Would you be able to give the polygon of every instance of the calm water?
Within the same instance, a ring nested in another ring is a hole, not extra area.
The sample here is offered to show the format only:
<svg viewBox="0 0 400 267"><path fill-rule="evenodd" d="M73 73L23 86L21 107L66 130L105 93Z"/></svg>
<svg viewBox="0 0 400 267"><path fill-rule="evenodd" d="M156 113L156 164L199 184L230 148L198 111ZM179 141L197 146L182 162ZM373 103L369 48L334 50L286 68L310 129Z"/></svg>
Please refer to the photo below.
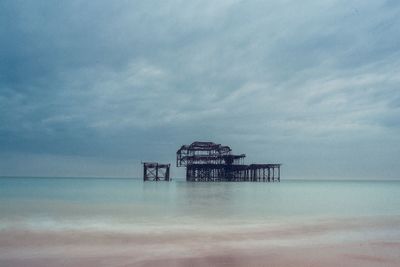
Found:
<svg viewBox="0 0 400 267"><path fill-rule="evenodd" d="M276 222L299 220L308 220L316 218L347 218L363 216L400 216L400 181L283 181L279 183L188 183L184 181L162 182L144 182L134 179L121 179L13 178L0 178L0 228L17 227L49 228L53 227L72 228L121 227L139 227L145 225L161 226L166 224L175 225L241 223Z"/></svg>

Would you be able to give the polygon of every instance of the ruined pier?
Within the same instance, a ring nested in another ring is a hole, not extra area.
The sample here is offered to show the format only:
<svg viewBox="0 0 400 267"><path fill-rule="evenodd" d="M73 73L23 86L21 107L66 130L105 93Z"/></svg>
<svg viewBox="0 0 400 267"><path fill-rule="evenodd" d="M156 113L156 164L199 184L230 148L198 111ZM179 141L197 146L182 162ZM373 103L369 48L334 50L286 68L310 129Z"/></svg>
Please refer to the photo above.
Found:
<svg viewBox="0 0 400 267"><path fill-rule="evenodd" d="M252 164L248 165L244 164L245 154L232 154L231 147L211 142L194 142L189 145L184 145L177 151L176 158L176 167L186 167L186 180L192 182L227 181L276 182L280 182L280 168L281 164Z"/></svg>
<svg viewBox="0 0 400 267"><path fill-rule="evenodd" d="M157 162L142 162L143 166L143 180L146 181L170 181L170 164L161 164Z"/></svg>

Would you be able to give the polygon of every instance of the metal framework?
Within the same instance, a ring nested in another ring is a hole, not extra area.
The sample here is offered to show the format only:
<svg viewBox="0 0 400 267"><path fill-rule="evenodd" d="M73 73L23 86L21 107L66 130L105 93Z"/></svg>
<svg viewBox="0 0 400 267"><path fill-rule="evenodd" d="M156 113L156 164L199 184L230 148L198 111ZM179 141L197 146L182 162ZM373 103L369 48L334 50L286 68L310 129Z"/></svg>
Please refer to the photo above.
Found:
<svg viewBox="0 0 400 267"><path fill-rule="evenodd" d="M229 146L225 146L211 142L197 142L192 143L191 145L184 145L177 151L176 164L177 167L186 167L186 181L247 181L280 182L280 168L281 164L255 164L245 165L244 162L245 154L235 155Z"/></svg>
<svg viewBox="0 0 400 267"><path fill-rule="evenodd" d="M170 164L162 164L155 162L143 162L143 180L146 181L170 181Z"/></svg>

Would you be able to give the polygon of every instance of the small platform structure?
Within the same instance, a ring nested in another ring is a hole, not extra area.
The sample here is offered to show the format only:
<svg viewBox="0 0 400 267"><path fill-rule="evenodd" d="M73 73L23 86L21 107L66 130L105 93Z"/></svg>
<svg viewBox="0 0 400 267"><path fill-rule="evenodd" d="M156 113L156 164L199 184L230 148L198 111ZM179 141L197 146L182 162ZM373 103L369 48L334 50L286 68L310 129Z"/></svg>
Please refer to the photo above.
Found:
<svg viewBox="0 0 400 267"><path fill-rule="evenodd" d="M280 182L280 168L281 164L252 164L248 165L244 164L245 154L232 154L231 147L211 142L200 142L196 141L189 145L184 145L177 151L176 164L177 167L186 167L186 180L198 182L202 181L206 182L211 181L240 181L263 182Z"/></svg>
<svg viewBox="0 0 400 267"><path fill-rule="evenodd" d="M143 180L146 181L170 181L170 164L162 164L155 162L143 162Z"/></svg>

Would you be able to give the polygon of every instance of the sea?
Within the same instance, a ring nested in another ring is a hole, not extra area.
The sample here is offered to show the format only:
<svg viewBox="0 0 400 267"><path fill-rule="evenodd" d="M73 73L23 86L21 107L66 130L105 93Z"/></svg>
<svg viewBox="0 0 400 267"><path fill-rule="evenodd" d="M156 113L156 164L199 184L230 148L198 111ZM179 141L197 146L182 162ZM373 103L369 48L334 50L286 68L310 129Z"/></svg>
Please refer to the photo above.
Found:
<svg viewBox="0 0 400 267"><path fill-rule="evenodd" d="M317 220L356 218L400 217L400 181L383 181L378 179L374 181L308 180L284 180L274 183L252 182L187 182L182 179L176 179L170 182L144 182L140 179L116 178L77 178L27 177L23 178L3 177L0 181L0 230L17 227L36 230L45 229L70 229L83 230L88 229L126 231L150 231L161 230L165 227L181 229L192 229L208 227L220 227L232 225L245 225L264 224L277 225L296 222L311 222Z"/></svg>
<svg viewBox="0 0 400 267"><path fill-rule="evenodd" d="M136 267L271 266L355 267L400 266L400 181L377 181L289 180L274 183L256 182L187 182L182 179L174 179L170 182L144 182L140 179L98 178L14 177L2 177L0 181L0 267L28 267L106 267L115 266Z"/></svg>

